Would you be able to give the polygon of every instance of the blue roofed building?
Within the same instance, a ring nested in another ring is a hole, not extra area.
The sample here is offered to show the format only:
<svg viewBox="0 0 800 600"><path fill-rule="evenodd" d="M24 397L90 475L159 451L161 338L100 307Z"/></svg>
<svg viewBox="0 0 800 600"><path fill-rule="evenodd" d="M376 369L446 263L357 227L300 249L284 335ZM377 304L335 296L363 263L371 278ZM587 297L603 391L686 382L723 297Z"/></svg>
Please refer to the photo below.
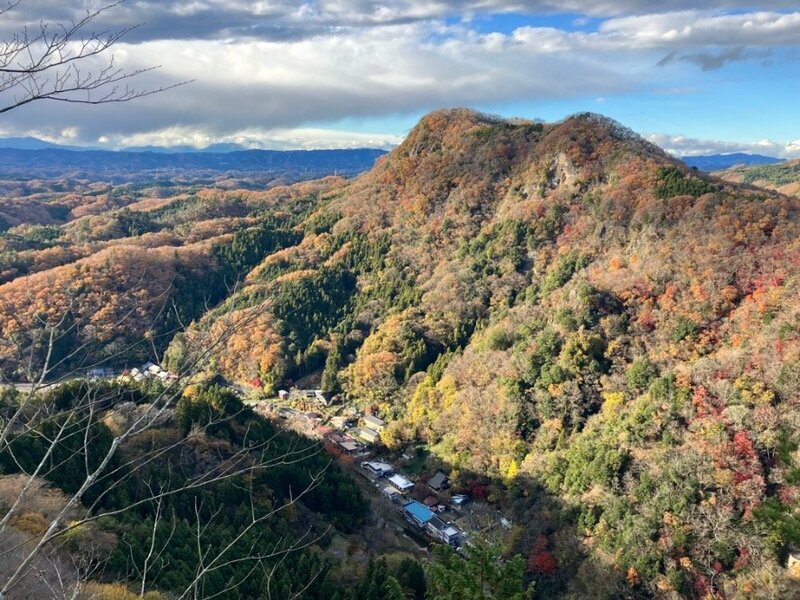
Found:
<svg viewBox="0 0 800 600"><path fill-rule="evenodd" d="M434 517L434 513L424 505L416 501L411 501L403 505L403 513L405 518L414 525L420 528L424 528L429 521Z"/></svg>

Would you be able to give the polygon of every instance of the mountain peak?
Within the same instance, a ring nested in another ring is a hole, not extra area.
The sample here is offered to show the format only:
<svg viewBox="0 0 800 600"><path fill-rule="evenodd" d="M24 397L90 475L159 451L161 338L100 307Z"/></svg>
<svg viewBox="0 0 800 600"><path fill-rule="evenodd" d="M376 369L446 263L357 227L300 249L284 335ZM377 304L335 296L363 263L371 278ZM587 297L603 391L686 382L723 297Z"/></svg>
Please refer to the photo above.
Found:
<svg viewBox="0 0 800 600"><path fill-rule="evenodd" d="M606 137L618 141L632 143L632 147L642 152L671 160L665 151L647 140L639 134L612 118L598 113L590 112L581 112L570 116L554 125L554 130L565 130L571 138L577 136L584 138L597 140Z"/></svg>
<svg viewBox="0 0 800 600"><path fill-rule="evenodd" d="M656 156L660 159L672 160L663 150L612 118L594 112L583 112L572 115L561 121L549 124L533 120L501 117L465 108L436 110L424 116L411 131L404 142L395 150L398 156L413 157L427 151L437 152L444 148L463 147L465 138L469 138L470 134L476 134L478 139L490 140L492 133L509 132L513 130L537 134L534 139L546 139L558 146L564 146L576 143L597 145L603 141L625 143L638 153Z"/></svg>
<svg viewBox="0 0 800 600"><path fill-rule="evenodd" d="M492 117L467 108L453 108L451 109L442 109L431 112L422 117L409 133L405 140L398 146L396 153L401 156L416 156L426 151L434 151L448 145L457 144L466 132L477 127L496 124L503 121L498 117Z"/></svg>
<svg viewBox="0 0 800 600"><path fill-rule="evenodd" d="M413 187L413 194L443 200L446 189L467 178L489 189L496 183L518 171L528 172L533 179L557 164L580 176L576 179L584 182L592 180L602 181L622 163L629 163L634 157L665 166L674 166L688 173L687 167L630 129L603 115L587 112L576 114L556 123L546 124L539 121L504 118L463 108L434 111L424 116L403 141L372 174L365 174L365 180L379 179L386 181L386 174L401 187Z"/></svg>

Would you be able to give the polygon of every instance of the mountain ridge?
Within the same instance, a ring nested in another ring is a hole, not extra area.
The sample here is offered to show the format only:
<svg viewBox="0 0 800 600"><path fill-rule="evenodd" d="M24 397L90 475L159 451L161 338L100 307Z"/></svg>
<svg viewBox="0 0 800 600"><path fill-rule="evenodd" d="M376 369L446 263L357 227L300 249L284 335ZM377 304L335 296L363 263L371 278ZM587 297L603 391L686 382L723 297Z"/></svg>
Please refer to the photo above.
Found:
<svg viewBox="0 0 800 600"><path fill-rule="evenodd" d="M711 172L730 168L740 165L766 165L781 162L783 159L765 155L737 152L733 153L687 156L680 157L684 162L690 166L704 171Z"/></svg>
<svg viewBox="0 0 800 600"><path fill-rule="evenodd" d="M713 173L724 180L758 186L763 188L775 190L781 193L792 196L800 196L800 158L786 161L762 165L740 166Z"/></svg>

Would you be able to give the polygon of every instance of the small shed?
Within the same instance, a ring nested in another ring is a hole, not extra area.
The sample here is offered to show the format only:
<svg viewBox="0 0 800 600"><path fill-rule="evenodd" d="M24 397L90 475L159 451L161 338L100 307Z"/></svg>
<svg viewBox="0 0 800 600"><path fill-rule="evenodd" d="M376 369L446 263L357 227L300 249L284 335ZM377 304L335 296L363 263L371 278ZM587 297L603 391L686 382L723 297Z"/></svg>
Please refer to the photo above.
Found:
<svg viewBox="0 0 800 600"><path fill-rule="evenodd" d="M87 378L106 378L113 377L114 373L113 369L104 367L99 367L91 369L87 372Z"/></svg>
<svg viewBox="0 0 800 600"><path fill-rule="evenodd" d="M148 363L144 366L146 366L146 371L152 374L153 375L157 375L163 371L163 369L158 365L152 363Z"/></svg>
<svg viewBox="0 0 800 600"><path fill-rule="evenodd" d="M366 461L362 463L362 467L370 473L377 477L383 477L392 473L393 469L392 465L384 462L374 461Z"/></svg>
<svg viewBox="0 0 800 600"><path fill-rule="evenodd" d="M349 454L352 454L358 452L361 446L355 441L349 438L348 438L338 442L338 445Z"/></svg>
<svg viewBox="0 0 800 600"><path fill-rule="evenodd" d="M383 487L383 495L392 502L394 503L398 502L401 497L400 493L394 488L390 486Z"/></svg>
<svg viewBox="0 0 800 600"><path fill-rule="evenodd" d="M342 416L337 416L332 418L331 418L330 422L332 426L338 429L344 429L353 421L352 417Z"/></svg>
<svg viewBox="0 0 800 600"><path fill-rule="evenodd" d="M453 506L458 509L462 507L468 502L469 498L467 495L462 494L459 494L452 496L451 501Z"/></svg>

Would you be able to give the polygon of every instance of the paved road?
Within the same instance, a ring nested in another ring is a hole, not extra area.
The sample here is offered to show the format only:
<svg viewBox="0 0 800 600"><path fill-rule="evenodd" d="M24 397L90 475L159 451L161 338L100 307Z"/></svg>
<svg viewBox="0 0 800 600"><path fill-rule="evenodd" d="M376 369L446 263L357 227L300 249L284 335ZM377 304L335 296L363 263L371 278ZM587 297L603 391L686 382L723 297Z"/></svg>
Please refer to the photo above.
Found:
<svg viewBox="0 0 800 600"><path fill-rule="evenodd" d="M35 384L27 383L11 382L6 383L0 383L0 386L10 386L14 387L18 391L24 393L30 393L33 389ZM42 391L51 387L65 382L58 382L58 383L39 385L37 383L36 387L38 391Z"/></svg>

